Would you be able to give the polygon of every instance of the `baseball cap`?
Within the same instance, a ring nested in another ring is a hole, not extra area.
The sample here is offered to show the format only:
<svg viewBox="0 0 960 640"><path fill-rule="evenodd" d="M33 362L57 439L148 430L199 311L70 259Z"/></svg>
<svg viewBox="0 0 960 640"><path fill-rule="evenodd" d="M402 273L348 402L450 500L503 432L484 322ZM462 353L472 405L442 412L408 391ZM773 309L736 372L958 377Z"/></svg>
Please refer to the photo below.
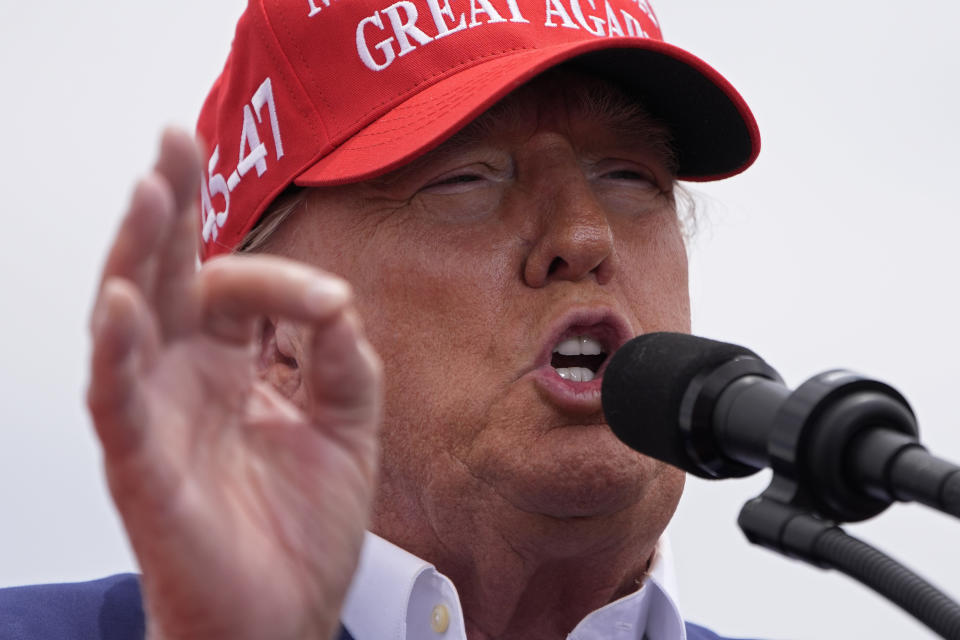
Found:
<svg viewBox="0 0 960 640"><path fill-rule="evenodd" d="M251 0L239 21L226 64L203 105L197 132L211 147L200 195L203 259L235 249L272 201L289 186L318 187L356 182L382 175L434 148L516 88L552 67L568 62L624 86L653 115L669 127L677 154L679 180L711 181L735 175L751 165L759 153L760 139L755 119L742 97L717 71L691 53L663 41L660 24L648 0Z"/></svg>

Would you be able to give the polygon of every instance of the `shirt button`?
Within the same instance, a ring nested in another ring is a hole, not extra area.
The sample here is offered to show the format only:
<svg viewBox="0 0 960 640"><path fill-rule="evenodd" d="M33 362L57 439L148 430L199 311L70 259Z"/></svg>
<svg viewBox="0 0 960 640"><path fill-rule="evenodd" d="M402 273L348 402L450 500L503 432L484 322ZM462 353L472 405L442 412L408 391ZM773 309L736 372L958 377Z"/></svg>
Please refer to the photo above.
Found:
<svg viewBox="0 0 960 640"><path fill-rule="evenodd" d="M442 634L447 630L449 625L449 612L447 607L441 603L434 607L431 613L431 627L435 633Z"/></svg>

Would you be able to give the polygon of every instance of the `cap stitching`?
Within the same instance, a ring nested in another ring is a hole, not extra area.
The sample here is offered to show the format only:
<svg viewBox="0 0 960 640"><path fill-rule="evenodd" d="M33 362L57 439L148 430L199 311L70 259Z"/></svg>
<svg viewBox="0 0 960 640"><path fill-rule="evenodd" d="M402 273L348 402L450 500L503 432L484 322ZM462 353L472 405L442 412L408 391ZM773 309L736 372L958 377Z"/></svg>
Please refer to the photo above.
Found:
<svg viewBox="0 0 960 640"><path fill-rule="evenodd" d="M414 85L408 87L403 91L389 98L385 99L376 105L372 107L360 117L353 121L343 129L348 131L366 118L372 113L398 98L412 93L415 89L423 84L430 82L445 75L450 75L465 65L472 63L476 63L488 58L495 57L507 53L521 51L542 50L546 47L538 47L524 46L522 47L514 47L493 52L489 52L482 55L464 59L438 73L422 79ZM353 134L347 136L344 140L349 139Z"/></svg>
<svg viewBox="0 0 960 640"><path fill-rule="evenodd" d="M386 121L397 125L387 129L381 129L375 132L367 133L359 133L352 137L351 140L359 138L369 138L378 137L389 134L404 128L404 123L413 120L421 120L424 116L428 116L444 110L448 105L463 101L456 100L456 93L452 92L447 92L438 96L433 102L430 109L426 111L413 112L409 114L404 114L393 117ZM462 85L463 88L475 86L478 82ZM480 77L483 79L487 78L489 74Z"/></svg>
<svg viewBox="0 0 960 640"><path fill-rule="evenodd" d="M330 136L322 117L313 117L320 115L319 111L311 98L311 94L304 86L294 66L274 33L274 26L269 16L264 1L261 5L263 18L270 30L271 35L274 35L274 43L283 57L282 61L289 70L291 75L312 108L314 113L305 113L298 107L298 111L315 136L318 132L318 124L322 132L323 136L328 144L330 140ZM275 64L281 61L271 49L266 34L260 33L261 40L265 43L264 50L268 52ZM329 107L321 94L321 99ZM288 38L291 34L287 29ZM294 105L299 101L293 100Z"/></svg>
<svg viewBox="0 0 960 640"><path fill-rule="evenodd" d="M444 105L453 98L456 98L460 89L476 86L488 77L500 73L500 67L494 69L489 69L480 74L470 82L457 86L458 90L448 89L438 94L433 101L435 107L442 100ZM407 115L399 112L409 110L407 103L405 103L397 106L394 110L390 112L388 121L393 122L400 122L415 117L419 112ZM392 129L379 131L375 134L358 133L353 137L365 137L369 135L380 135L397 129ZM438 109L434 109L430 112L434 112Z"/></svg>
<svg viewBox="0 0 960 640"><path fill-rule="evenodd" d="M295 50L300 61L308 72L312 78L313 74L313 68L306 57L303 53L303 49L299 45L299 40L293 37L293 33L288 24L283 21L283 28L288 40L292 43ZM329 112L333 110L331 103L327 100L323 92L317 86L316 82L311 83L315 89L318 97ZM309 96L312 94L304 88L305 94ZM299 81L299 74L295 74Z"/></svg>
<svg viewBox="0 0 960 640"><path fill-rule="evenodd" d="M452 104L460 103L455 92L450 92L443 98L443 102L437 102L431 110L415 115L401 116L397 121L408 121L415 118L416 131L431 123L431 116L446 109ZM373 142L360 146L352 144L342 150L346 152L362 151L393 143L393 140L382 140L384 141ZM378 138L406 128L403 124L399 124L395 127L379 131L367 136L356 135L347 142L354 141L357 137ZM472 85L480 84L480 80L492 74L487 74L478 78Z"/></svg>

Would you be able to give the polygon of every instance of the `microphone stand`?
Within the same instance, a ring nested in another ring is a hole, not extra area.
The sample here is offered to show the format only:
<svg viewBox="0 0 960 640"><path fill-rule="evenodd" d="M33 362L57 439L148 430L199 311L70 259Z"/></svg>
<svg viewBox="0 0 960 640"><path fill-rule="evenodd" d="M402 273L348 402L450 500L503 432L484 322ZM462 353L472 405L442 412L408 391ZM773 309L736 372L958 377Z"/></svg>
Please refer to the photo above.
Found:
<svg viewBox="0 0 960 640"><path fill-rule="evenodd" d="M792 392L775 415L766 448L774 474L770 485L760 496L745 503L737 522L750 542L825 569L837 569L888 599L945 639L960 640L960 606L933 585L883 552L844 532L836 523L861 521L882 513L894 500L915 500L960 518L960 467L930 455L918 442L915 416L904 398L893 387L844 371L831 371L812 378Z"/></svg>
<svg viewBox="0 0 960 640"><path fill-rule="evenodd" d="M894 559L863 541L849 535L833 522L818 518L797 508L761 496L746 503L740 513L738 523L750 542L803 561L819 568L838 570L888 599L939 635L949 640L960 640L960 605L927 581Z"/></svg>

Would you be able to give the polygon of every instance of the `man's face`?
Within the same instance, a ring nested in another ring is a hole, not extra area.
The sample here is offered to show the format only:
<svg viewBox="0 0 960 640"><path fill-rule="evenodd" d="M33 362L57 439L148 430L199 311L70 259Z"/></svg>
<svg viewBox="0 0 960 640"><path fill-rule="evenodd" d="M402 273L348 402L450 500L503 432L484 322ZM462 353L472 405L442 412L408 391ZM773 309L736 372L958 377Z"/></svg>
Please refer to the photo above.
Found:
<svg viewBox="0 0 960 640"><path fill-rule="evenodd" d="M479 518L497 517L512 527L577 518L625 518L629 525L661 531L675 508L682 486L682 473L629 450L614 437L602 418L598 376L590 380L602 359L628 338L647 331L689 331L686 252L672 197L672 179L661 130L617 100L590 99L582 79L564 77L534 85L510 98L441 147L389 176L358 184L315 190L306 207L280 227L271 249L336 272L353 284L366 332L385 363L386 397L380 492L374 511L374 530L402 543L426 526L442 540L475 526Z"/></svg>

